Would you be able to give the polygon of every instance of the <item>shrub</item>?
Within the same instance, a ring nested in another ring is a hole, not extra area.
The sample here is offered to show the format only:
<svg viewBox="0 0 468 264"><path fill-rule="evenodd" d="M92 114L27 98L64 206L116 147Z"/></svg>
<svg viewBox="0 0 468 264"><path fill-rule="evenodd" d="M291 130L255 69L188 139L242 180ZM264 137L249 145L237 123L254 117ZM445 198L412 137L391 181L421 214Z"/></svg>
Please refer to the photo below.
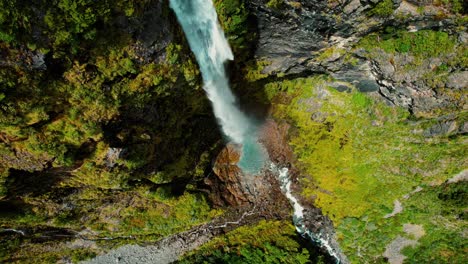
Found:
<svg viewBox="0 0 468 264"><path fill-rule="evenodd" d="M393 14L394 10L394 6L392 0L382 0L384 1L380 1L374 8L369 11L369 15L374 16L374 15L383 18L388 17Z"/></svg>

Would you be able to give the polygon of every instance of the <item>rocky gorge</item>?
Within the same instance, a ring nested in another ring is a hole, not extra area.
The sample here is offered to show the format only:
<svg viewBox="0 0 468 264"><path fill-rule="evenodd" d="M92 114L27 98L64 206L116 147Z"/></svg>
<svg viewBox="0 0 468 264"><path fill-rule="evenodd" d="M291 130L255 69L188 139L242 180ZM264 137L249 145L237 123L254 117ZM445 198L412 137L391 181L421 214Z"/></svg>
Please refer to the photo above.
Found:
<svg viewBox="0 0 468 264"><path fill-rule="evenodd" d="M131 1L55 1L52 5L40 0L30 6L19 0L1 2L0 59L0 207L1 262L19 263L71 263L109 253L90 261L134 263L172 262L193 263L326 263L335 261L319 245L299 236L291 224L292 208L282 193L278 175L266 169L254 177L244 174L236 164L240 158L239 146L225 141L202 89L200 72L177 20L165 0ZM462 263L466 258L466 134L468 127L466 117L467 58L466 5L463 1L332 1L228 0L214 1L220 22L234 52L234 60L227 65L231 84L242 108L253 113L262 125L260 139L273 163L288 168L292 192L305 208L304 223L311 232L330 236L344 263Z"/></svg>

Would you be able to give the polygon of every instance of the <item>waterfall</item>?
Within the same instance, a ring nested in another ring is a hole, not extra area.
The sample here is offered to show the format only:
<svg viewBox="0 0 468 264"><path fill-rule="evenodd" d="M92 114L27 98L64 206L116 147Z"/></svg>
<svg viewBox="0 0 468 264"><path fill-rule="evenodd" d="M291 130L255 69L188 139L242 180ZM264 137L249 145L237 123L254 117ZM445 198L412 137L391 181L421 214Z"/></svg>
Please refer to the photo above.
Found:
<svg viewBox="0 0 468 264"><path fill-rule="evenodd" d="M211 0L170 0L170 6L174 11L180 24L184 31L190 47L195 56L200 68L204 83L204 89L213 107L214 113L225 135L233 142L242 145L241 159L237 165L245 172L254 174L260 171L266 163L267 157L258 141L258 128L237 106L235 97L230 89L224 66L225 62L233 59L233 54L218 22L216 11ZM303 208L292 194L290 188L291 182L288 176L288 168L278 169L272 163L270 169L278 174L282 190L293 206L294 210L293 220L297 230L301 235L310 237L314 243L318 244L339 262L339 256L330 245L329 240L320 234L314 234L307 229L303 220Z"/></svg>
<svg viewBox="0 0 468 264"><path fill-rule="evenodd" d="M265 163L265 156L264 152L258 143L257 128L254 124L238 107L236 103L236 99L230 88L224 65L226 61L235 59L231 49L218 22L216 11L211 0L170 0L170 6L174 11L180 24L184 31L190 47L195 56L200 68L204 83L204 89L208 97L212 104L214 113L221 127L224 134L234 143L242 145L241 159L239 165L244 172L253 173L260 171Z"/></svg>

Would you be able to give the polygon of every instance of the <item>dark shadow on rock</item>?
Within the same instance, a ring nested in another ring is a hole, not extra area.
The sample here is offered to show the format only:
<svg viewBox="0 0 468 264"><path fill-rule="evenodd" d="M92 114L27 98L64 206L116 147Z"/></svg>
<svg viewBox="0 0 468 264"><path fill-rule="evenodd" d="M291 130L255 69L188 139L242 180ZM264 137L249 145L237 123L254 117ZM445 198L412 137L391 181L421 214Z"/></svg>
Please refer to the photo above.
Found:
<svg viewBox="0 0 468 264"><path fill-rule="evenodd" d="M5 199L6 200L17 197L30 196L39 196L50 192L55 189L58 185L65 177L69 177L68 172L68 168L53 168L45 171L31 172L20 170L11 169L5 185L7 189L7 195Z"/></svg>
<svg viewBox="0 0 468 264"><path fill-rule="evenodd" d="M15 198L14 199L6 200L1 200L0 203L0 218L8 218L27 213L31 209L31 205L25 203L23 200Z"/></svg>
<svg viewBox="0 0 468 264"><path fill-rule="evenodd" d="M310 240L309 238L303 237L301 235L297 234L295 238L293 239L297 241L301 247L307 249L309 253L309 263L317 263L332 264L336 264L336 260L332 257L326 252L317 245Z"/></svg>

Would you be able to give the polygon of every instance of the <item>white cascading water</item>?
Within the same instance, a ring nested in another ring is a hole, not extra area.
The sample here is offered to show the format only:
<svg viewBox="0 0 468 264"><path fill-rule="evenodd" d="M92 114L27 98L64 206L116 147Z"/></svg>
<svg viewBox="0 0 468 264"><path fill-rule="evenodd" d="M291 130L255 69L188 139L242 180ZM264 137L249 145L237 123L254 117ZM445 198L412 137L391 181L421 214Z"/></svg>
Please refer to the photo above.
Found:
<svg viewBox="0 0 468 264"><path fill-rule="evenodd" d="M229 60L233 60L233 54L221 28L218 22L216 11L211 0L170 0L170 6L174 11L180 24L184 31L191 49L197 59L204 82L204 89L213 106L214 112L225 135L234 142L242 145L241 159L238 165L245 172L254 174L262 169L266 162L266 155L258 142L257 127L237 106L235 97L230 89L228 79L225 72L224 63ZM307 229L303 222L303 208L292 194L290 188L291 182L288 176L288 168L279 169L272 163L269 169L279 176L282 190L293 206L294 210L293 220L297 230L302 235L307 235L316 243L327 250L329 254L339 260L338 256L326 238L312 233Z"/></svg>
<svg viewBox="0 0 468 264"><path fill-rule="evenodd" d="M269 169L277 175L280 182L281 190L292 205L294 213L293 216L293 221L295 225L297 232L303 236L307 236L315 243L327 251L329 255L335 259L337 263L340 263L340 259L339 255L333 248L330 244L329 238L325 237L321 234L316 234L309 231L306 227L304 223L304 208L300 204L298 200L293 195L291 191L291 180L288 174L288 168L284 168L278 169L275 164L271 163Z"/></svg>
<svg viewBox="0 0 468 264"><path fill-rule="evenodd" d="M238 165L246 172L254 174L262 169L266 160L264 152L258 143L257 128L254 124L237 106L235 97L230 89L228 79L225 72L224 63L229 60L233 60L233 54L221 28L218 22L216 10L211 0L170 0L170 7L174 10L179 22L183 29L191 49L195 56L200 68L204 83L204 88L210 101L212 102L214 113L225 135L233 142L242 145L241 159Z"/></svg>

